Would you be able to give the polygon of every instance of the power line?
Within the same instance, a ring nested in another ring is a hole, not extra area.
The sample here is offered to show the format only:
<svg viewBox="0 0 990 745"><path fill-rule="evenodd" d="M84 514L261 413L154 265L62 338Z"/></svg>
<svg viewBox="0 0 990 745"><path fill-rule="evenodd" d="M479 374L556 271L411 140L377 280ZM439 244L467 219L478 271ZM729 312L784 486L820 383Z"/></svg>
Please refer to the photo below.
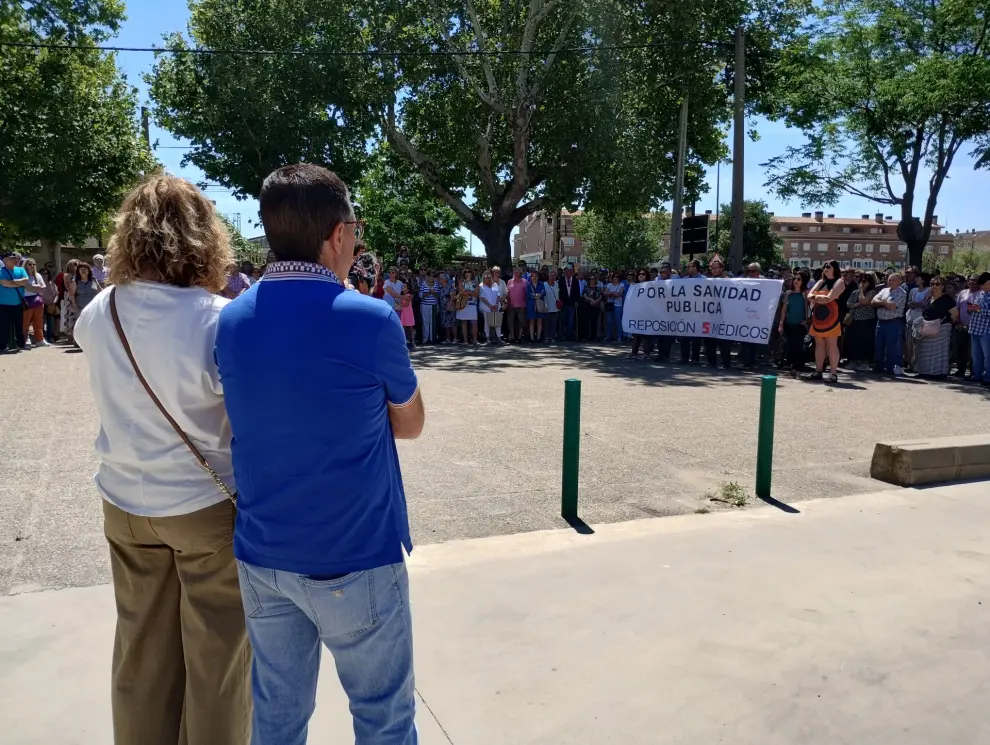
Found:
<svg viewBox="0 0 990 745"><path fill-rule="evenodd" d="M527 52L520 50L446 50L390 51L367 50L363 51L273 50L251 49L226 49L133 47L27 42L0 42L0 47L11 47L41 50L92 51L175 54L181 55L216 56L238 55L242 56L337 57L389 58L410 57L456 57L539 56L548 54L553 50L534 50ZM557 54L575 54L630 50L695 47L700 48L717 48L732 49L732 43L720 42L671 41L660 43L608 45L569 47L558 49Z"/></svg>

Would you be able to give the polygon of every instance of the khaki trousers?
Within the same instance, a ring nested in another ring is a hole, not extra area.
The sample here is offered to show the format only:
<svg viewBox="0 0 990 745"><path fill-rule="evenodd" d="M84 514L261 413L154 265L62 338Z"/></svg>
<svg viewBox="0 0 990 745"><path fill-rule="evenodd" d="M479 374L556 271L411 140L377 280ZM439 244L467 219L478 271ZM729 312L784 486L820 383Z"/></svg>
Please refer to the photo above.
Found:
<svg viewBox="0 0 990 745"><path fill-rule="evenodd" d="M232 550L234 506L228 500L187 515L159 518L136 517L104 501L105 532L109 545L118 618L113 655L111 700L115 745L245 745L250 741L251 703L250 678L251 649L248 641L236 565Z"/></svg>

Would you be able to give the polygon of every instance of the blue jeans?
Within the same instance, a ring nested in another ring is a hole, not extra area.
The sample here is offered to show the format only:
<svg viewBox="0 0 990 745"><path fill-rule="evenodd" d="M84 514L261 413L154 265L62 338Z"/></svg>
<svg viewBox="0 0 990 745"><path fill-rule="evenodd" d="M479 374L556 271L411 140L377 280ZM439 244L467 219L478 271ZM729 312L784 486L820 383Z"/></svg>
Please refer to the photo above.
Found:
<svg viewBox="0 0 990 745"><path fill-rule="evenodd" d="M973 380L979 382L990 383L990 334L983 335L971 335L972 372Z"/></svg>
<svg viewBox="0 0 990 745"><path fill-rule="evenodd" d="M322 641L332 653L340 682L350 702L356 745L416 745L412 634L407 572L404 562L349 574L333 579L315 579L289 572L263 568L237 561L248 632L253 649L252 684L254 705L252 745L306 745L309 720L314 710Z"/></svg>
<svg viewBox="0 0 990 745"><path fill-rule="evenodd" d="M901 366L903 361L904 320L901 318L886 320L879 320L876 327L874 365L876 370L892 373L895 367Z"/></svg>

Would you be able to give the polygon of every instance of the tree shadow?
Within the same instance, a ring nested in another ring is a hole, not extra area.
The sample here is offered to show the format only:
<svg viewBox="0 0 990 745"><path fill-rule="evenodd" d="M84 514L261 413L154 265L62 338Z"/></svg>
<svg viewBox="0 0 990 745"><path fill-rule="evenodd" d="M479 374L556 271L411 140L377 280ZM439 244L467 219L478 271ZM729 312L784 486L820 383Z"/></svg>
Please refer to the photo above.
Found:
<svg viewBox="0 0 990 745"><path fill-rule="evenodd" d="M671 386L704 388L720 386L759 385L761 375L770 372L770 367L745 371L737 369L726 371L701 365L684 364L679 361L658 362L655 357L630 359L628 346L594 343L565 343L548 346L523 344L501 347L470 347L463 345L417 348L411 355L414 365L420 369L468 373L508 372L537 366L555 365L580 369L629 380L637 380L645 385L662 387Z"/></svg>

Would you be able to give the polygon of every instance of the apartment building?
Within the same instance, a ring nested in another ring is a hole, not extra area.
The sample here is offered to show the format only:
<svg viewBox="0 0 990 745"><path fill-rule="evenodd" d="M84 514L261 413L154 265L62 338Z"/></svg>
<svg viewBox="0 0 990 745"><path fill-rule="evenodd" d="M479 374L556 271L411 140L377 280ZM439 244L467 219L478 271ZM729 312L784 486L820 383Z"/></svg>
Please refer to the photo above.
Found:
<svg viewBox="0 0 990 745"><path fill-rule="evenodd" d="M553 218L555 214L541 211L527 216L519 226L513 240L513 256L516 261L522 259L532 266L551 264L554 236ZM572 263L579 267L588 263L584 256L584 249L588 245L575 235L573 218L582 214L580 210L572 212L562 209L561 219L560 264Z"/></svg>
<svg viewBox="0 0 990 745"><path fill-rule="evenodd" d="M894 268L903 269L907 262L907 246L897 238L897 219L877 212L873 217L866 213L859 218L844 218L818 211L804 213L799 217L773 217L774 225L783 240L784 257L792 267L821 267L826 261L837 260L841 266L865 270ZM938 224L935 218L930 239L924 251L944 259L952 255L955 244L954 236L944 231L944 227Z"/></svg>

